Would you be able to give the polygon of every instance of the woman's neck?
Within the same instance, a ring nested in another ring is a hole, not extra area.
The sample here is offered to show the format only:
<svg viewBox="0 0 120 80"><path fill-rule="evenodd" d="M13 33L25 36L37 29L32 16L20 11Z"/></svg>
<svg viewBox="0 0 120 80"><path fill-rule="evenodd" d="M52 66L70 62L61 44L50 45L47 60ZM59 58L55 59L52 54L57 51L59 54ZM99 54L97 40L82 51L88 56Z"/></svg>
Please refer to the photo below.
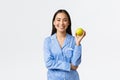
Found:
<svg viewBox="0 0 120 80"><path fill-rule="evenodd" d="M57 32L56 35L58 42L61 48L63 47L65 41L66 35L66 31L65 33L61 33Z"/></svg>
<svg viewBox="0 0 120 80"><path fill-rule="evenodd" d="M58 38L65 38L66 36L66 32L62 32L64 33L57 32L56 34Z"/></svg>

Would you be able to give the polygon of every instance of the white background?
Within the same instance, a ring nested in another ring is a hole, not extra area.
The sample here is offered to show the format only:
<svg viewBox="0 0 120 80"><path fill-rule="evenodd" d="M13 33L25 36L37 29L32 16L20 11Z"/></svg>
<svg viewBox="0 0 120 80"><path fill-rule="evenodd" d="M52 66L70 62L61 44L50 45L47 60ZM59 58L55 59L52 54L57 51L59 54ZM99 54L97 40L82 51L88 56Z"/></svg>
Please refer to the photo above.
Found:
<svg viewBox="0 0 120 80"><path fill-rule="evenodd" d="M52 23L53 14L59 9L66 9L69 13L71 17L72 23L72 31L74 36L75 29L78 27L81 27L86 30L87 34L85 38L84 38L82 42L83 48L82 58L82 62L78 69L78 71L80 75L81 80L120 80L120 46L120 40L119 36L120 32L119 30L120 24L120 9L119 0L78 0L80 1L74 0L21 0L1 0L0 3L0 80L47 80L46 74L47 74L43 58L43 42L44 38L50 35L52 26L51 21Z"/></svg>

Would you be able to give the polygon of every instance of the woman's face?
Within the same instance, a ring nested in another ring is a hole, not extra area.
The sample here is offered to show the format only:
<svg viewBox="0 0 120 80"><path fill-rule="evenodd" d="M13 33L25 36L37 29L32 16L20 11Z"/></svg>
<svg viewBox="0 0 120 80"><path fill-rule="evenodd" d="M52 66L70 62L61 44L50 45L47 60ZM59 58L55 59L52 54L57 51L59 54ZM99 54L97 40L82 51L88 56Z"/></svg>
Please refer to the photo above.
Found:
<svg viewBox="0 0 120 80"><path fill-rule="evenodd" d="M54 23L53 23L55 27L57 30L57 32L66 32L66 28L67 29L69 25L69 21L67 15L64 13L58 13L55 18Z"/></svg>

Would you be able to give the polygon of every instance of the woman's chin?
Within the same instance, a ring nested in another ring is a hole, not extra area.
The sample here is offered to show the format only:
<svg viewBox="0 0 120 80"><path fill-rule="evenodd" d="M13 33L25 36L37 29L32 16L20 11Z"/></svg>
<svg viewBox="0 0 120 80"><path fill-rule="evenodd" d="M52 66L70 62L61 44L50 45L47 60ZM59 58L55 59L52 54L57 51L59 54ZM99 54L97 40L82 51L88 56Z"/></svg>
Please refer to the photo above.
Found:
<svg viewBox="0 0 120 80"><path fill-rule="evenodd" d="M59 30L60 33L62 33L66 32L66 30Z"/></svg>

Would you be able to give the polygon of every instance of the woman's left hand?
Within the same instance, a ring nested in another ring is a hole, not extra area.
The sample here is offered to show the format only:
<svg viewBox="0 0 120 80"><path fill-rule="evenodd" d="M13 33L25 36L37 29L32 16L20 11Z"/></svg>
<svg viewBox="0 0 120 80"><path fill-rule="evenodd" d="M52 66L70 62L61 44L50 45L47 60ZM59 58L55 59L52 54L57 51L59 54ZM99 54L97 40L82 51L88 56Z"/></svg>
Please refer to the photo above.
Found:
<svg viewBox="0 0 120 80"><path fill-rule="evenodd" d="M75 32L75 35L76 45L79 46L81 42L81 40L85 37L86 33L83 29L83 34L80 36L78 36Z"/></svg>

